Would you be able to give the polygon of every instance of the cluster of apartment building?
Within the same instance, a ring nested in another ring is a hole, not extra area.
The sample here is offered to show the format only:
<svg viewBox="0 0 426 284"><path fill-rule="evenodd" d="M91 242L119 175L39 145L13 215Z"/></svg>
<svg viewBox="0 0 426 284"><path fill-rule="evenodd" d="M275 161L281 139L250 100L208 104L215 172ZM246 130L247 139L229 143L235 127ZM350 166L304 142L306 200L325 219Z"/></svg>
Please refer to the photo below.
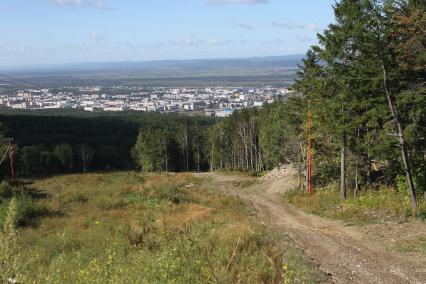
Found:
<svg viewBox="0 0 426 284"><path fill-rule="evenodd" d="M0 105L16 109L56 109L67 108L82 109L86 111L110 111L114 112L129 111L166 112L205 111L206 115L219 116L229 116L233 110L250 107L260 107L266 103L271 103L287 96L290 91L286 88L274 88L270 87L258 88L241 87L237 88L231 87L198 88L139 87L115 86L113 87L69 87L50 89L24 89L12 94L0 93Z"/></svg>

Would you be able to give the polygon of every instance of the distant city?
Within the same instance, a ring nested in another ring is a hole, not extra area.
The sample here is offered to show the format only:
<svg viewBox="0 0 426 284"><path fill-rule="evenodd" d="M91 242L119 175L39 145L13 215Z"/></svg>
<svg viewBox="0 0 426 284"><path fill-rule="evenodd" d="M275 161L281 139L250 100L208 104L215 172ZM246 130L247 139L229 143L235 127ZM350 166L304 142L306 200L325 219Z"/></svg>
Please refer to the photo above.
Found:
<svg viewBox="0 0 426 284"><path fill-rule="evenodd" d="M252 107L260 107L266 103L271 103L278 100L283 100L290 92L288 88L261 87L263 88L243 87L186 88L114 86L110 87L90 86L69 87L50 89L25 89L17 91L13 94L7 93L0 93L0 106L16 109L79 109L91 112L117 112L130 111L153 112L203 112L208 116L226 117L232 114L234 110Z"/></svg>

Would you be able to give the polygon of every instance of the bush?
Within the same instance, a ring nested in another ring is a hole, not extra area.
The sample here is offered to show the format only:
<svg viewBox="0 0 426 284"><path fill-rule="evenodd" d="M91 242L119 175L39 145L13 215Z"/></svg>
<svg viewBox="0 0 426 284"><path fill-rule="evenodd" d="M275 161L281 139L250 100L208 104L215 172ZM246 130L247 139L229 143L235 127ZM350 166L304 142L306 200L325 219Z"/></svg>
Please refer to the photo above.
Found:
<svg viewBox="0 0 426 284"><path fill-rule="evenodd" d="M425 221L426 219L426 207L422 207L424 208L420 208L416 214L416 217L420 219L421 220Z"/></svg>
<svg viewBox="0 0 426 284"><path fill-rule="evenodd" d="M311 195L298 191L289 192L285 196L286 201L297 206L310 213L358 224L383 222L391 220L404 220L412 216L412 213L407 192L399 192L404 189L402 180L399 186L402 188L396 190L393 188L383 187L376 190L361 191L358 197L354 198L350 194L346 200L342 201L339 198L339 193L334 186L329 186L318 190L315 194ZM421 213L416 214L418 218L423 218Z"/></svg>
<svg viewBox="0 0 426 284"><path fill-rule="evenodd" d="M22 194L15 197L16 203L16 225L21 227L28 226L35 226L37 223L37 218L48 215L49 211L46 208L34 205L33 201L32 201L31 197L25 194ZM2 226L6 218L7 212L9 205L10 201L5 201L0 204L0 225Z"/></svg>
<svg viewBox="0 0 426 284"><path fill-rule="evenodd" d="M17 207L16 200L12 199L8 206L6 211L4 223L0 229L0 283L6 282L6 279L9 279L15 277L18 271L17 266L18 261L17 253L16 238L17 234L16 227Z"/></svg>
<svg viewBox="0 0 426 284"><path fill-rule="evenodd" d="M96 207L102 210L106 211L118 209L126 206L128 203L127 201L120 197L112 196L102 196L104 197L100 197L95 201Z"/></svg>
<svg viewBox="0 0 426 284"><path fill-rule="evenodd" d="M89 198L82 193L77 193L77 194L70 196L70 197L67 201L70 203L77 203L81 205L82 205L88 202Z"/></svg>
<svg viewBox="0 0 426 284"><path fill-rule="evenodd" d="M176 204L180 204L186 202L184 201L188 201L188 196L187 192L183 189L173 184L169 183L165 183L146 189L145 188L145 193L151 197L156 198L161 201L171 202Z"/></svg>
<svg viewBox="0 0 426 284"><path fill-rule="evenodd" d="M11 197L13 192L12 186L7 182L6 181L2 181L0 184L0 198L6 199Z"/></svg>
<svg viewBox="0 0 426 284"><path fill-rule="evenodd" d="M145 188L140 192L133 192L123 193L126 202L133 204L137 204L145 208L154 209L158 209L162 208L162 204L168 203L171 204L179 205L190 202L192 199L189 193L184 189L176 185L166 182L164 182L157 185L153 185Z"/></svg>

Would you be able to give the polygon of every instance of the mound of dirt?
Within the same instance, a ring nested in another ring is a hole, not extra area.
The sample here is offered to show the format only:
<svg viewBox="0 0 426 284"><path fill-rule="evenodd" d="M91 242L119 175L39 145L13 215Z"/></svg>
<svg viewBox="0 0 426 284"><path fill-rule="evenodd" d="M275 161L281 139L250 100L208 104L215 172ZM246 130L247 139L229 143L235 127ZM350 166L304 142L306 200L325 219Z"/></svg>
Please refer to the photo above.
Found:
<svg viewBox="0 0 426 284"><path fill-rule="evenodd" d="M284 193L287 191L298 187L298 174L296 168L292 165L281 165L279 166L260 178L259 181L262 183L268 184L267 193Z"/></svg>
<svg viewBox="0 0 426 284"><path fill-rule="evenodd" d="M282 178L288 177L292 177L297 178L297 171L294 166L290 164L285 164L287 165L281 165L272 170L260 178L260 181L263 182L271 181Z"/></svg>

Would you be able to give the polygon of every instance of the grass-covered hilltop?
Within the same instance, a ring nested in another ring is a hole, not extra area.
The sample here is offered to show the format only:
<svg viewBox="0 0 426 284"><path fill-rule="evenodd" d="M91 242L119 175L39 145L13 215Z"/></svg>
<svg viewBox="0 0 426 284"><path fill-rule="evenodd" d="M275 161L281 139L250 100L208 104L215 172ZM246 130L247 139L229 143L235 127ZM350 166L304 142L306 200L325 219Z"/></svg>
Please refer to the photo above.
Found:
<svg viewBox="0 0 426 284"><path fill-rule="evenodd" d="M318 37L318 44L311 47L301 65L289 96L263 106L235 110L228 118L207 117L199 113L144 113L140 112L90 113L77 110L57 111L18 111L0 108L0 237L0 283L423 283L426 278L426 105L426 3L419 0L339 0L333 5L335 20Z"/></svg>

